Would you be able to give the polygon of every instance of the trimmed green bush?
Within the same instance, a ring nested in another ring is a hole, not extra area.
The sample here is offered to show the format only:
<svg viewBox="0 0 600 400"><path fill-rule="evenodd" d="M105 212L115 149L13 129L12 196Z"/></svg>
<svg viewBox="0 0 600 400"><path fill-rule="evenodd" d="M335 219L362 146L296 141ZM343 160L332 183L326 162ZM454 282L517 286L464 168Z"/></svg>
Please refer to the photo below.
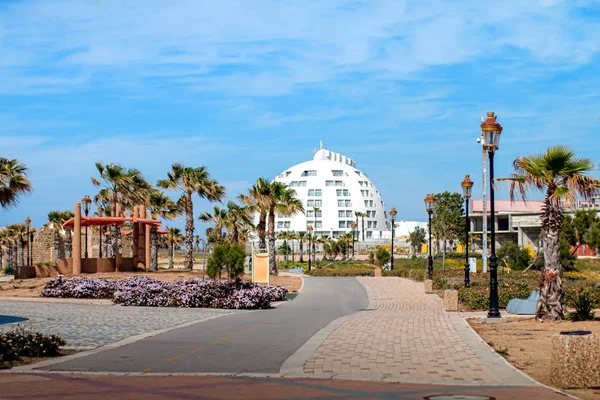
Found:
<svg viewBox="0 0 600 400"><path fill-rule="evenodd" d="M477 285L469 288L461 287L459 290L459 301L469 309L473 311L486 310L489 308L489 286ZM509 301L514 298L520 298L524 299L529 297L531 290L527 284L517 284L499 283L498 291L500 308L505 308Z"/></svg>
<svg viewBox="0 0 600 400"><path fill-rule="evenodd" d="M310 269L312 270L306 273L311 276L329 277L342 276L374 276L374 268L349 267L347 268L332 268Z"/></svg>
<svg viewBox="0 0 600 400"><path fill-rule="evenodd" d="M383 271L383 276L387 277L391 277L395 276L410 279L417 281L425 281L426 271L423 269L414 269L396 268L392 271L388 270Z"/></svg>

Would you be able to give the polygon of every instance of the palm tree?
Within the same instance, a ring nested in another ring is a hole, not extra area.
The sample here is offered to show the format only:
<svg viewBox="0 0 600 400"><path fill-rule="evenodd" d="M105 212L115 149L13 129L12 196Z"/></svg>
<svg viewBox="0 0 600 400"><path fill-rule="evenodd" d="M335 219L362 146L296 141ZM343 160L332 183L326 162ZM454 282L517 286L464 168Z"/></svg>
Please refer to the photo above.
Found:
<svg viewBox="0 0 600 400"><path fill-rule="evenodd" d="M59 259L65 258L64 249L64 243L62 238L59 232L63 229L63 225L66 220L64 219L65 213L64 211L59 211L55 210L48 213L48 223L44 226L52 230L53 234L54 255L54 259L55 265Z"/></svg>
<svg viewBox="0 0 600 400"><path fill-rule="evenodd" d="M256 227L256 231L259 238L259 249L266 250L266 237L267 231L266 224L268 211L269 207L270 185L269 181L263 177L259 177L254 185L249 190L248 196L242 194L237 198L249 206L249 212L255 212L259 214L259 221Z"/></svg>
<svg viewBox="0 0 600 400"><path fill-rule="evenodd" d="M278 240L283 240L284 258L287 266L288 264L289 266L289 256L288 258L289 250L288 241L291 237L291 233L288 231L280 231L277 235Z"/></svg>
<svg viewBox="0 0 600 400"><path fill-rule="evenodd" d="M172 170L167 173L167 179L158 181L157 185L163 188L181 191L181 196L178 201L186 216L185 237L185 260L184 264L185 268L191 270L193 266L194 221L192 195L196 192L201 198L205 198L211 201L221 201L224 197L226 192L225 187L219 184L216 180L212 179L209 173L205 167L193 168L177 163L172 165Z"/></svg>
<svg viewBox="0 0 600 400"><path fill-rule="evenodd" d="M248 206L241 206L232 201L227 202L226 219L226 227L230 241L237 244L240 242L239 236L241 231L249 227L253 228L252 217L250 212L251 208Z"/></svg>
<svg viewBox="0 0 600 400"><path fill-rule="evenodd" d="M183 241L183 237L181 234L181 230L178 228L171 228L167 227L167 239L168 247L169 263L168 268L171 269L173 268L173 261L175 249L175 246L180 247Z"/></svg>
<svg viewBox="0 0 600 400"><path fill-rule="evenodd" d="M560 247L559 238L562 226L564 208L572 206L578 196L588 199L596 194L600 185L600 181L587 175L594 167L593 161L585 158L576 158L572 150L566 146L552 146L543 153L519 157L513 162L514 171L509 178L501 179L510 181L510 196L513 201L517 192L524 201L528 193L532 188L546 193L541 218L542 229L544 233L544 268L541 275L542 281L540 293L541 300L538 304L537 315L538 320L548 319L557 320L563 318L562 293L562 283L561 279L563 268L559 257Z"/></svg>
<svg viewBox="0 0 600 400"><path fill-rule="evenodd" d="M217 206L214 206L212 213L207 211L203 213L199 216L199 220L206 223L212 222L214 225L211 231L211 236L216 235L221 238L224 237L223 229L226 229L228 222L227 211Z"/></svg>
<svg viewBox="0 0 600 400"><path fill-rule="evenodd" d="M275 219L276 215L285 216L291 216L298 212L303 212L304 209L301 201L295 197L296 194L294 190L289 188L283 183L275 181L269 185L268 208L268 219L269 255L269 265L272 274L277 275L277 270L275 244L276 240L275 225Z"/></svg>
<svg viewBox="0 0 600 400"><path fill-rule="evenodd" d="M353 232L347 232L339 236L339 241L343 251L344 255L344 259L348 259L348 251L351 245L353 238Z"/></svg>
<svg viewBox="0 0 600 400"><path fill-rule="evenodd" d="M157 190L153 190L150 194L147 200L147 204L150 214L153 219L164 218L171 220L179 215L182 212L175 202L163 193ZM158 271L158 240L157 227L152 225L150 232L150 270L154 271Z"/></svg>
<svg viewBox="0 0 600 400"><path fill-rule="evenodd" d="M361 217L362 221L361 228L362 226L362 239L364 242L365 238L365 233L364 218L367 214L364 212L360 212L356 211L355 213L356 219L356 223L358 228L358 218Z"/></svg>
<svg viewBox="0 0 600 400"><path fill-rule="evenodd" d="M12 267L16 267L17 265L16 254L17 256L16 246L16 242L17 230L16 225L7 225L2 231L2 239L6 247L6 251L7 255L6 260L6 265Z"/></svg>
<svg viewBox="0 0 600 400"><path fill-rule="evenodd" d="M27 177L28 173L28 168L17 159L8 159L0 157L0 207L6 209L17 204L20 196L23 194L31 193L33 191L32 186Z"/></svg>
<svg viewBox="0 0 600 400"><path fill-rule="evenodd" d="M109 200L113 215L117 217L117 206L136 205L144 204L152 189L151 185L147 182L139 170L131 168L127 169L120 165L112 163L106 165L102 162L98 160L95 164L101 179L91 178L93 185L101 189L94 199L96 202ZM116 224L111 226L111 237L112 251L110 256L115 256L117 246L121 253L121 238L120 231Z"/></svg>
<svg viewBox="0 0 600 400"><path fill-rule="evenodd" d="M307 236L306 232L302 231L300 232L298 232L297 235L299 242L300 261L301 263L304 262L303 257L303 248L304 240L305 240Z"/></svg>

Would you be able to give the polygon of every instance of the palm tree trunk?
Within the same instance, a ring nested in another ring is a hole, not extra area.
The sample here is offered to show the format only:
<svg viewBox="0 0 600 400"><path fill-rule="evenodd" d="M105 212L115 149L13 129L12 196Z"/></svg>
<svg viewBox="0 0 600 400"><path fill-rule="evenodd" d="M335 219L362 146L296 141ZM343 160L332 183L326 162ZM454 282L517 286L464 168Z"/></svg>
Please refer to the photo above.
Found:
<svg viewBox="0 0 600 400"><path fill-rule="evenodd" d="M4 269L4 267L3 263L4 259L3 254L4 250L1 243L0 244L0 270Z"/></svg>
<svg viewBox="0 0 600 400"><path fill-rule="evenodd" d="M538 302L537 315L538 320L549 319L556 321L562 319L564 315L562 301L562 266L560 260L560 241L559 237L562 223L562 213L560 207L553 204L548 200L548 194L547 194L544 206L542 218L542 225L545 232L544 245L543 243L545 266L541 274L540 295L540 301Z"/></svg>
<svg viewBox="0 0 600 400"><path fill-rule="evenodd" d="M303 241L301 238L299 241L300 263L304 262L303 257Z"/></svg>
<svg viewBox="0 0 600 400"><path fill-rule="evenodd" d="M156 227L152 227L150 231L150 240L151 246L150 251L151 255L150 260L150 268L153 272L158 270L158 249L157 244L158 246L157 233L157 229Z"/></svg>
<svg viewBox="0 0 600 400"><path fill-rule="evenodd" d="M185 269L192 270L193 268L193 249L194 229L193 210L192 193L188 192L186 195L185 204L186 219L186 223L185 230L186 228L185 245L185 260L184 265Z"/></svg>
<svg viewBox="0 0 600 400"><path fill-rule="evenodd" d="M276 257L276 249L275 245L276 241L275 230L275 212L270 212L268 216L268 225L269 247L269 265L271 274L278 275Z"/></svg>
<svg viewBox="0 0 600 400"><path fill-rule="evenodd" d="M174 248L174 244L171 242L169 245L168 253L169 255L169 269L173 269Z"/></svg>

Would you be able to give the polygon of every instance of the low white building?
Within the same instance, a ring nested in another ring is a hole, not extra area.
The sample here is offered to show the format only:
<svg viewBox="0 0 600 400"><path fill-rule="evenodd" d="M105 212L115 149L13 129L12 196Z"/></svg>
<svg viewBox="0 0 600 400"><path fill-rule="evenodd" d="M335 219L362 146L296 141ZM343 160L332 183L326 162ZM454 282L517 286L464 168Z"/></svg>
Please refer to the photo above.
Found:
<svg viewBox="0 0 600 400"><path fill-rule="evenodd" d="M313 234L324 235L335 238L344 233L352 231L352 222L357 223L357 241L380 241L391 237L390 224L383 199L377 188L364 172L358 169L354 160L344 155L322 148L315 151L313 159L290 167L277 176L275 180L284 183L295 190L297 198L302 201L306 212L287 217L276 216L276 231L307 231L307 226L313 226ZM364 217L356 217L357 212L364 213Z"/></svg>

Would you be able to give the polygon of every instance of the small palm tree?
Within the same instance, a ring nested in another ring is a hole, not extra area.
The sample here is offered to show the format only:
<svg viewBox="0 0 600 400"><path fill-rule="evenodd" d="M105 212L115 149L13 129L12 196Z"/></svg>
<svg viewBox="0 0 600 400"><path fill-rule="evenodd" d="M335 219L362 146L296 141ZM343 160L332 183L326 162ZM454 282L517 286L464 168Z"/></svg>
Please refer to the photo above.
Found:
<svg viewBox="0 0 600 400"><path fill-rule="evenodd" d="M167 227L167 237L168 249L169 261L168 268L173 270L173 263L175 248L180 246L183 242L183 237L179 228L173 228Z"/></svg>
<svg viewBox="0 0 600 400"><path fill-rule="evenodd" d="M259 249L266 250L267 220L267 216L269 208L269 199L271 188L269 181L263 177L259 177L254 185L249 190L248 195L242 194L238 196L238 199L249 206L249 212L259 213L259 221L255 228L259 239Z"/></svg>
<svg viewBox="0 0 600 400"><path fill-rule="evenodd" d="M23 194L31 193L33 191L32 186L27 177L28 173L28 168L17 159L8 159L0 157L0 207L6 209L17 204L20 196Z"/></svg>
<svg viewBox="0 0 600 400"><path fill-rule="evenodd" d="M268 203L268 219L269 255L269 265L272 274L277 275L277 270L275 244L276 240L275 225L275 219L276 215L286 216L290 216L304 211L302 202L295 197L296 194L294 190L289 188L283 183L275 181L270 184Z"/></svg>
<svg viewBox="0 0 600 400"><path fill-rule="evenodd" d="M300 232L298 232L297 235L299 243L300 261L301 263L304 262L303 257L303 249L304 241L306 240L307 236L306 232L302 231Z"/></svg>
<svg viewBox="0 0 600 400"><path fill-rule="evenodd" d="M560 259L560 245L559 238L562 226L564 208L574 205L577 195L589 200L597 192L600 185L600 181L587 175L595 167L591 160L584 158L576 158L572 150L566 146L553 146L543 153L519 157L513 163L514 171L509 178L501 179L510 181L510 196L513 201L517 192L524 201L528 193L532 188L546 193L542 210L541 222L544 235L544 268L542 272L541 299L538 304L537 315L538 320L548 319L557 320L563 318L562 293L562 284L561 277L563 270Z"/></svg>
<svg viewBox="0 0 600 400"><path fill-rule="evenodd" d="M230 200L227 204L226 217L226 224L225 226L228 232L228 235L231 243L238 244L239 242L239 232L245 229L254 227L252 223L251 208L248 206L241 206Z"/></svg>
<svg viewBox="0 0 600 400"><path fill-rule="evenodd" d="M57 263L59 259L65 258L64 243L63 239L60 233L63 229L63 224L68 220L64 218L68 216L68 211L59 211L55 210L48 213L47 217L49 222L44 226L50 229L53 233L54 258L54 262Z"/></svg>
<svg viewBox="0 0 600 400"><path fill-rule="evenodd" d="M183 209L186 217L185 232L185 258L184 265L186 269L191 270L193 265L194 218L192 197L194 193L198 194L201 198L205 198L211 201L221 201L225 196L225 187L219 184L216 180L212 179L208 171L205 167L194 168L175 163L167 174L167 179L157 181L157 186L167 189L177 190L182 193L178 201L179 206Z"/></svg>
<svg viewBox="0 0 600 400"><path fill-rule="evenodd" d="M199 220L206 223L215 223L211 231L211 235L216 235L220 237L224 237L224 232L222 232L226 229L228 222L227 211L224 209L214 205L212 213L207 211L203 213L199 216Z"/></svg>
<svg viewBox="0 0 600 400"><path fill-rule="evenodd" d="M158 190L154 190L150 194L147 200L147 204L149 208L150 214L153 219L162 218L171 220L181 214L181 211L175 202L166 195ZM150 244L151 242L150 251L150 270L154 271L158 271L158 230L156 226L152 226L150 230Z"/></svg>

